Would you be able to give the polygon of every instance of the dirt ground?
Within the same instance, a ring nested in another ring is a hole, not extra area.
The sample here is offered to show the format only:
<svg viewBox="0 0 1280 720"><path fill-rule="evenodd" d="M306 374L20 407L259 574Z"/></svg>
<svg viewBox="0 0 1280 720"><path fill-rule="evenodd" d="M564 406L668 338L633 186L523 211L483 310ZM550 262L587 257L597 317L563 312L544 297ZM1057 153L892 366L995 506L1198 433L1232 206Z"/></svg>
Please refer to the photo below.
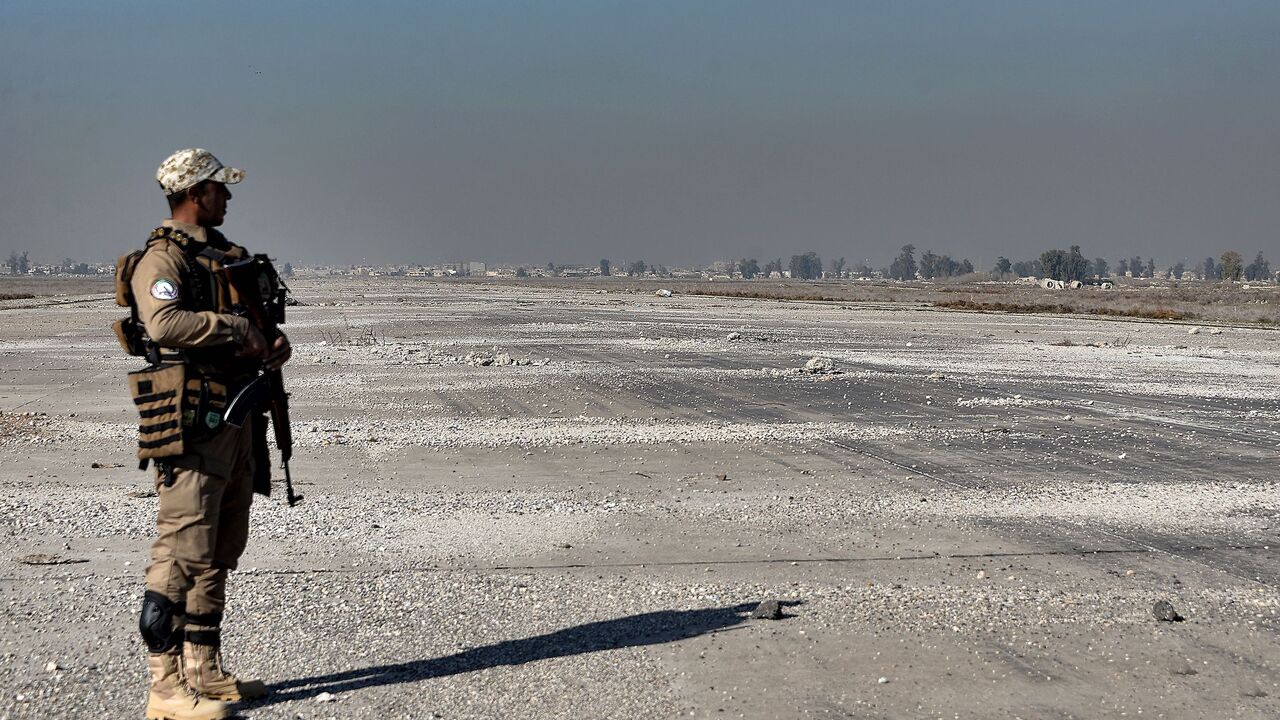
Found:
<svg viewBox="0 0 1280 720"><path fill-rule="evenodd" d="M297 445L292 474L306 501L288 509L278 493L255 504L251 545L231 583L225 639L229 667L265 679L273 695L239 710L242 718L709 718L1271 718L1279 715L1280 497L1275 467L1280 438L1280 337L1274 329L1044 315L973 314L908 305L807 303L583 289L376 279L297 279L288 330L297 350L287 369ZM0 305L0 620L0 719L142 717L145 661L136 618L155 509L152 480L133 461L135 418L123 377L139 363L122 355L107 327L121 313L91 280ZM751 619L750 610L769 597L784 601L784 619ZM1151 608L1167 599L1185 620L1158 622ZM813 356L831 359L835 372L800 371Z"/></svg>

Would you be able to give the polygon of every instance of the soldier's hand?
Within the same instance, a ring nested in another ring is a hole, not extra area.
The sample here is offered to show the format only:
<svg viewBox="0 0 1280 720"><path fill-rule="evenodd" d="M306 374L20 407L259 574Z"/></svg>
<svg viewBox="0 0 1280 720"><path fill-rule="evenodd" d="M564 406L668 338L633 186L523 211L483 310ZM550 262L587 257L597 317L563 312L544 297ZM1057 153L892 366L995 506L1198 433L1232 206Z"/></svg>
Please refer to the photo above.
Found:
<svg viewBox="0 0 1280 720"><path fill-rule="evenodd" d="M239 355L249 357L255 357L265 359L268 349L266 341L263 335L256 327L250 326L249 331L245 336Z"/></svg>
<svg viewBox="0 0 1280 720"><path fill-rule="evenodd" d="M266 360L266 365L269 370L279 370L291 357L292 349L287 337L282 334L273 342L269 355Z"/></svg>

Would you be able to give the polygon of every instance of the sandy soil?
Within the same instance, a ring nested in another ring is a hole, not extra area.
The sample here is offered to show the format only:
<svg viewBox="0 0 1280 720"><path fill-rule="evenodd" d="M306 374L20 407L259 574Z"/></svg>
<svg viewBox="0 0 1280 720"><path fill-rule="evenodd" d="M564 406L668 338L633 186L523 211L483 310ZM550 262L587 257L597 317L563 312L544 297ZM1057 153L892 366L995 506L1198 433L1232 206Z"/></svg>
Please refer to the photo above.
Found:
<svg viewBox="0 0 1280 720"><path fill-rule="evenodd" d="M253 539L230 588L225 650L231 669L265 678L274 696L239 710L245 718L727 717L968 718L1267 718L1279 715L1280 497L1274 463L1280 446L1280 336L1274 330L1230 326L1191 334L1187 324L699 297L403 280L298 281L288 329L297 349L288 369L297 441L294 475L306 502L289 509L278 495L255 505ZM0 608L0 718L141 717L145 693L136 615L156 500L132 459L134 417L123 376L138 363L122 355L107 326L119 313L98 287L82 287L0 308ZM750 620L747 612L766 597L789 602L785 620ZM1167 598L1186 621L1157 622L1150 608ZM815 354L832 359L837 373L799 371ZM511 364L480 364L505 353Z"/></svg>

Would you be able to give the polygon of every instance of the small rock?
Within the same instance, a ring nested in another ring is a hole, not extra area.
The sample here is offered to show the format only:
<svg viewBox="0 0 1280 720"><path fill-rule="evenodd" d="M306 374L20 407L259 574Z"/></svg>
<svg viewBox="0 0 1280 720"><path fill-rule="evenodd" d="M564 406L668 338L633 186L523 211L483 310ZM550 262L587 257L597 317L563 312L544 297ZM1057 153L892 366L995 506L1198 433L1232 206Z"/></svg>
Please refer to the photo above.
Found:
<svg viewBox="0 0 1280 720"><path fill-rule="evenodd" d="M1258 686L1254 685L1255 686L1249 686L1241 689L1241 695L1245 697L1254 698L1263 698L1268 696L1268 693Z"/></svg>
<svg viewBox="0 0 1280 720"><path fill-rule="evenodd" d="M1127 577L1131 577L1135 575L1136 573L1134 570L1130 569L1125 571L1125 576Z"/></svg>
<svg viewBox="0 0 1280 720"><path fill-rule="evenodd" d="M85 559L67 558L53 554L33 554L15 558L18 563L29 565L49 565L72 564L89 562Z"/></svg>
<svg viewBox="0 0 1280 720"><path fill-rule="evenodd" d="M1223 330L1220 328L1213 328L1209 330L1209 334L1214 335L1219 335L1223 333Z"/></svg>
<svg viewBox="0 0 1280 720"><path fill-rule="evenodd" d="M741 339L741 334L737 332L732 332L726 337L730 341L735 341Z"/></svg>
<svg viewBox="0 0 1280 720"><path fill-rule="evenodd" d="M672 297L672 291L668 289L660 289L655 292L655 296L659 297L666 298Z"/></svg>
<svg viewBox="0 0 1280 720"><path fill-rule="evenodd" d="M816 356L809 359L801 369L805 372L813 374L828 374L836 372L834 360L821 356Z"/></svg>
<svg viewBox="0 0 1280 720"><path fill-rule="evenodd" d="M891 681L886 677L883 677L883 676L878 678L877 682L879 683L877 684L887 684Z"/></svg>
<svg viewBox="0 0 1280 720"><path fill-rule="evenodd" d="M1193 327L1188 330L1188 335L1195 335L1201 333L1201 328L1197 326L1198 327Z"/></svg>
<svg viewBox="0 0 1280 720"><path fill-rule="evenodd" d="M322 692L314 698L316 703L329 703L335 701L336 697L332 693L326 692Z"/></svg>
<svg viewBox="0 0 1280 720"><path fill-rule="evenodd" d="M927 376L929 380L938 381L945 379L945 375L939 372L934 372Z"/></svg>
<svg viewBox="0 0 1280 720"><path fill-rule="evenodd" d="M1184 619L1176 610L1172 604L1166 600L1159 600L1153 605L1152 612L1155 618L1160 621L1169 622L1179 622Z"/></svg>
<svg viewBox="0 0 1280 720"><path fill-rule="evenodd" d="M768 599L760 603L751 613L751 617L755 619L762 619L775 620L782 619L784 616L780 602L776 599Z"/></svg>
<svg viewBox="0 0 1280 720"><path fill-rule="evenodd" d="M49 673L54 673L61 669L58 664L54 661L49 661L45 667L45 671Z"/></svg>
<svg viewBox="0 0 1280 720"><path fill-rule="evenodd" d="M1184 662L1176 663L1169 669L1172 674L1184 676L1189 676L1198 674L1198 671L1188 663Z"/></svg>
<svg viewBox="0 0 1280 720"><path fill-rule="evenodd" d="M984 579L988 576L987 575L984 571L979 571L977 574L977 579Z"/></svg>

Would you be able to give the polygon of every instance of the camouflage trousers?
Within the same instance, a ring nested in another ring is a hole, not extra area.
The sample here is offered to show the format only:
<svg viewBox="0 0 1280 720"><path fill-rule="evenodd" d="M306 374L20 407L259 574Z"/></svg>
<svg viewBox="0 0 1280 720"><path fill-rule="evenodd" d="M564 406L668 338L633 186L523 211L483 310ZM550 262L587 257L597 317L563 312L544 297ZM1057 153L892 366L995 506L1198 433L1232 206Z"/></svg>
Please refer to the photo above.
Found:
<svg viewBox="0 0 1280 720"><path fill-rule="evenodd" d="M253 490L253 468L251 422L242 428L224 427L216 436L204 441L191 443L186 454L166 461L172 469L172 484L166 483L167 473L157 468L156 485L159 502L157 537L152 546L151 562L146 571L146 589L163 594L191 614L222 614L225 603L225 589L228 573L235 569L247 543Z"/></svg>

